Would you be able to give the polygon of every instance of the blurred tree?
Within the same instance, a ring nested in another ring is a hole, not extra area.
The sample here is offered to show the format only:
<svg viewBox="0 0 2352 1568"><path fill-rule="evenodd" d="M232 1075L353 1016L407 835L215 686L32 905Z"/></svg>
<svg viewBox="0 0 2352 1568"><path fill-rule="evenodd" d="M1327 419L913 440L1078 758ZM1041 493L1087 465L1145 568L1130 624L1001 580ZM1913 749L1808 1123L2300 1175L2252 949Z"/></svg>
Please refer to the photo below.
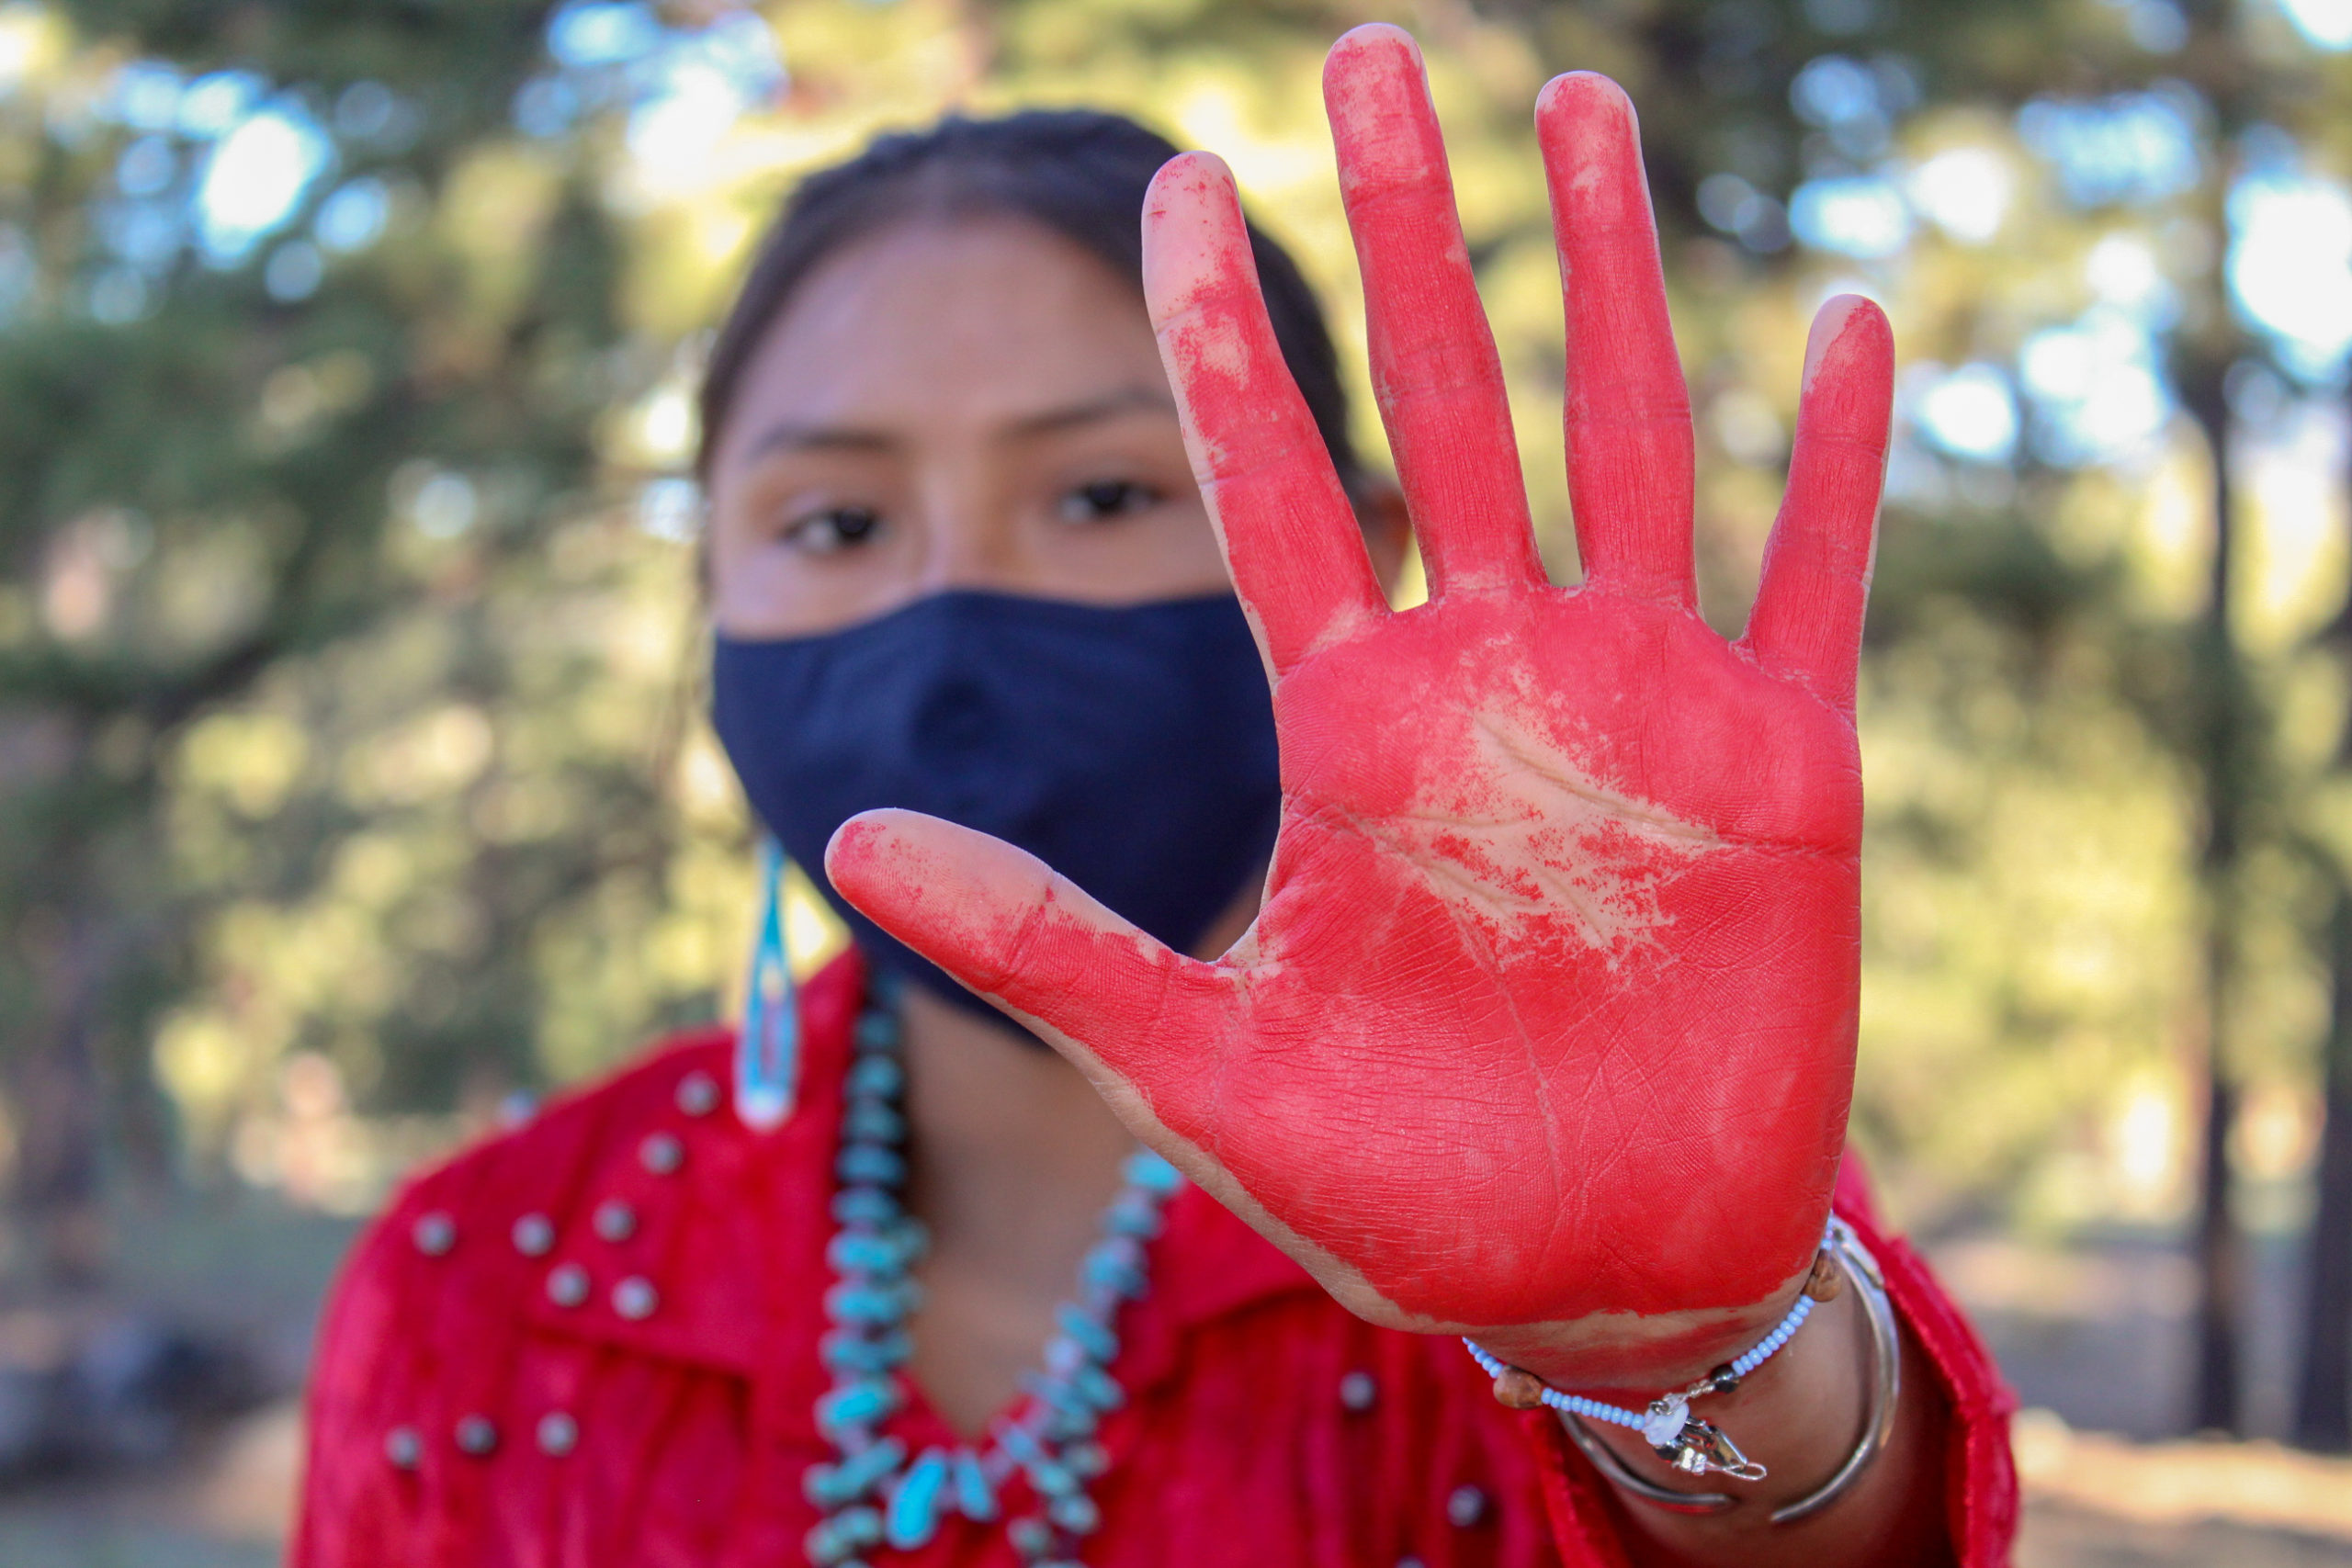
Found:
<svg viewBox="0 0 2352 1568"><path fill-rule="evenodd" d="M127 1147L153 1166L169 1154L147 1057L154 1020L200 972L191 940L206 908L264 886L298 886L338 824L281 779L244 785L254 816L269 818L269 856L224 878L186 874L166 820L184 742L213 712L404 613L455 611L446 670L459 691L503 676L463 615L480 581L534 555L587 472L593 427L630 378L614 361L613 243L600 202L559 161L514 151L507 104L543 58L544 6L287 6L221 10L96 3L51 13L13 8L19 74L0 110L0 151L12 173L0 206L0 241L12 266L0 356L0 542L11 564L0 668L10 808L0 839L0 921L10 933L0 987L0 1041L16 1133L15 1198L47 1269L72 1278L96 1266L94 1206L102 1150ZM509 1029L529 1006L512 976L471 976L458 994ZM476 866L495 908L548 902L488 855ZM424 554L401 536L401 491L423 530L466 536ZM284 772L329 767L297 729L280 740ZM454 206L503 198L497 235Z"/></svg>
<svg viewBox="0 0 2352 1568"><path fill-rule="evenodd" d="M2352 784L2352 723L2337 736L2305 824L2318 840L2311 855L2329 879L2334 899L2321 938L2330 980L2331 1006L2318 1075L2321 1092L2301 1363L2295 1393L2294 1441L2324 1451L2352 1450L2352 845L2345 839L2346 789ZM2306 65L2294 90L2294 128L2315 165L2340 174L2352 161L2352 118L2343 111L2352 100L2352 34L2333 39L2338 51L2317 70ZM2335 614L2312 637L2313 649L2336 674L2338 694L2352 688L2352 581ZM2352 540L2352 399L2339 398L2340 436L2334 478L2343 505L2340 526Z"/></svg>

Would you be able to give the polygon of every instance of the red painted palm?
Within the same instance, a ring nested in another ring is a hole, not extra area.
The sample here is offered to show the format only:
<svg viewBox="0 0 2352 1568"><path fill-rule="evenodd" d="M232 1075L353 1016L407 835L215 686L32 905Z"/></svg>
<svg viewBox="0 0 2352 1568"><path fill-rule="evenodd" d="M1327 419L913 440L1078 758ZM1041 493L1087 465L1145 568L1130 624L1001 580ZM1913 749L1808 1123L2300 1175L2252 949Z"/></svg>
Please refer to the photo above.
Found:
<svg viewBox="0 0 2352 1568"><path fill-rule="evenodd" d="M1188 154L1158 176L1146 212L1147 291L1199 474L1270 669L1282 751L1284 817L1260 918L1218 962L1175 955L1020 851L932 818L883 811L846 824L828 857L833 883L872 918L1057 1043L1136 1131L1374 1322L1478 1334L1501 1353L1570 1386L1651 1386L1686 1376L1765 1327L1796 1291L1819 1235L1845 1131L1855 1028L1860 784L1850 705L1892 387L1888 330L1873 307L1835 300L1815 322L1789 486L1747 635L1727 644L1696 614L1691 545L1692 437L1630 107L1612 83L1584 73L1551 83L1537 107L1566 288L1569 477L1585 581L1554 588L1537 558L1494 344L1476 300L1436 124L1412 42L1395 28L1363 28L1334 49L1325 85L1366 292L1374 381L1430 580L1427 604L1392 614L1375 584L1354 519L1266 323L1229 176L1215 158Z"/></svg>

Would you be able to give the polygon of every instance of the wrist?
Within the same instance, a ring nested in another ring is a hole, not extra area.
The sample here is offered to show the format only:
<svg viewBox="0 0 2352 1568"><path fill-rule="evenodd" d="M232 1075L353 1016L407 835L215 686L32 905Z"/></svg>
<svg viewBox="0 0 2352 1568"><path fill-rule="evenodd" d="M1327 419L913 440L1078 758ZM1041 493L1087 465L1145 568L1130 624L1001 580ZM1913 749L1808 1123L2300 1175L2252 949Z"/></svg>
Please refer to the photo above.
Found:
<svg viewBox="0 0 2352 1568"><path fill-rule="evenodd" d="M1866 1336L1855 1293L1849 1291L1818 1304L1786 1347L1730 1390L1698 1400L1690 1410L1733 1438L1741 1456L1765 1471L1765 1479L1727 1488L1717 1475L1696 1476L1680 1471L1640 1434L1602 1421L1585 1420L1571 1430L1612 1450L1627 1471L1662 1490L1703 1497L1730 1495L1747 1514L1768 1512L1820 1486L1852 1447L1865 1410L1861 1349Z"/></svg>
<svg viewBox="0 0 2352 1568"><path fill-rule="evenodd" d="M1670 1394L1647 1407L1647 1420L1544 1389L1542 1400L1563 1413L1567 1436L1618 1490L1649 1506L1636 1516L1659 1522L1695 1515L1672 1528L1728 1529L1742 1539L1756 1523L1775 1527L1810 1522L1841 1499L1859 1493L1877 1499L1863 1511L1867 1535L1889 1525L1888 1498L1904 1491L1904 1478L1877 1483L1862 1479L1884 1449L1904 1446L1897 1435L1905 1353L1903 1337L1877 1264L1849 1226L1833 1221L1817 1273L1792 1321L1805 1324L1803 1336L1779 1332L1728 1368L1737 1380L1719 1378L1683 1392L1706 1404L1705 1419L1690 1412L1685 1397ZM1525 1373L1498 1377L1497 1397L1515 1404ZM1611 1425L1654 1428L1686 1420L1679 1438L1668 1446L1658 1430L1611 1431ZM1692 1477L1719 1473L1738 1484L1727 1491L1693 1487ZM1849 1506L1832 1530L1849 1534L1857 1517ZM1726 1427L1736 1427L1746 1446L1732 1441Z"/></svg>

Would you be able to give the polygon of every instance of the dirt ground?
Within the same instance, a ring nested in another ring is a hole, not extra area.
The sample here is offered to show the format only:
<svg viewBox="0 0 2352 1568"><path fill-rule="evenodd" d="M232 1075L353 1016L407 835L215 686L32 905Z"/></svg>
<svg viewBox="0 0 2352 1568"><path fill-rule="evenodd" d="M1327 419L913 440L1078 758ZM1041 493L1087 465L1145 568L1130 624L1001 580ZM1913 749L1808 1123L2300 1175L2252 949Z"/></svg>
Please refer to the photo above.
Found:
<svg viewBox="0 0 2352 1568"><path fill-rule="evenodd" d="M2158 1237L2111 1236L2060 1251L1983 1236L1935 1249L1939 1268L1970 1307L2030 1410L2018 1425L2017 1447L2028 1503L2017 1568L2352 1568L2352 1459L2301 1455L2268 1440L2284 1427L2291 1305L2297 1296L2292 1247L2267 1247L2257 1257L2258 1318L2247 1364L2253 1442L2203 1442L2176 1438L2189 1282L2178 1255ZM299 1380L319 1298L353 1229L348 1222L288 1213L251 1200L124 1218L122 1292L248 1342L281 1391L272 1401L184 1447L168 1461L125 1472L25 1481L0 1490L0 1568L265 1568L280 1561L300 1455Z"/></svg>

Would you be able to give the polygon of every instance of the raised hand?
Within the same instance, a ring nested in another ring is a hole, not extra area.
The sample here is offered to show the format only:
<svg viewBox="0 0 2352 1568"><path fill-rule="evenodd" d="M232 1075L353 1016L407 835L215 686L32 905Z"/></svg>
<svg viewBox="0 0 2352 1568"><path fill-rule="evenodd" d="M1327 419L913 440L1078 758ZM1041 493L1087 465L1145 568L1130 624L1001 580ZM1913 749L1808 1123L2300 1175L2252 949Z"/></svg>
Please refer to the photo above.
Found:
<svg viewBox="0 0 2352 1568"><path fill-rule="evenodd" d="M1820 1234L1844 1134L1855 1033L1860 779L1850 709L1892 390L1890 333L1873 306L1835 299L1815 324L1789 484L1747 636L1726 644L1697 615L1691 547L1692 440L1630 104L1607 79L1579 73L1550 83L1536 107L1566 288L1569 479L1585 581L1552 587L1535 552L1495 346L1476 297L1437 126L1412 42L1394 28L1364 27L1340 40L1325 73L1343 190L1365 281L1374 384L1430 580L1427 604L1392 614L1371 572L1357 525L1267 324L1230 176L1214 157L1187 154L1160 172L1145 212L1147 292L1200 479L1268 665L1282 749L1283 818L1261 913L1248 935L1216 963L1174 954L1017 849L931 818L877 811L844 825L827 859L833 884L879 923L1057 1044L1135 1130L1374 1323L1467 1334L1566 1387L1651 1387L1687 1377L1760 1334L1798 1289Z"/></svg>

